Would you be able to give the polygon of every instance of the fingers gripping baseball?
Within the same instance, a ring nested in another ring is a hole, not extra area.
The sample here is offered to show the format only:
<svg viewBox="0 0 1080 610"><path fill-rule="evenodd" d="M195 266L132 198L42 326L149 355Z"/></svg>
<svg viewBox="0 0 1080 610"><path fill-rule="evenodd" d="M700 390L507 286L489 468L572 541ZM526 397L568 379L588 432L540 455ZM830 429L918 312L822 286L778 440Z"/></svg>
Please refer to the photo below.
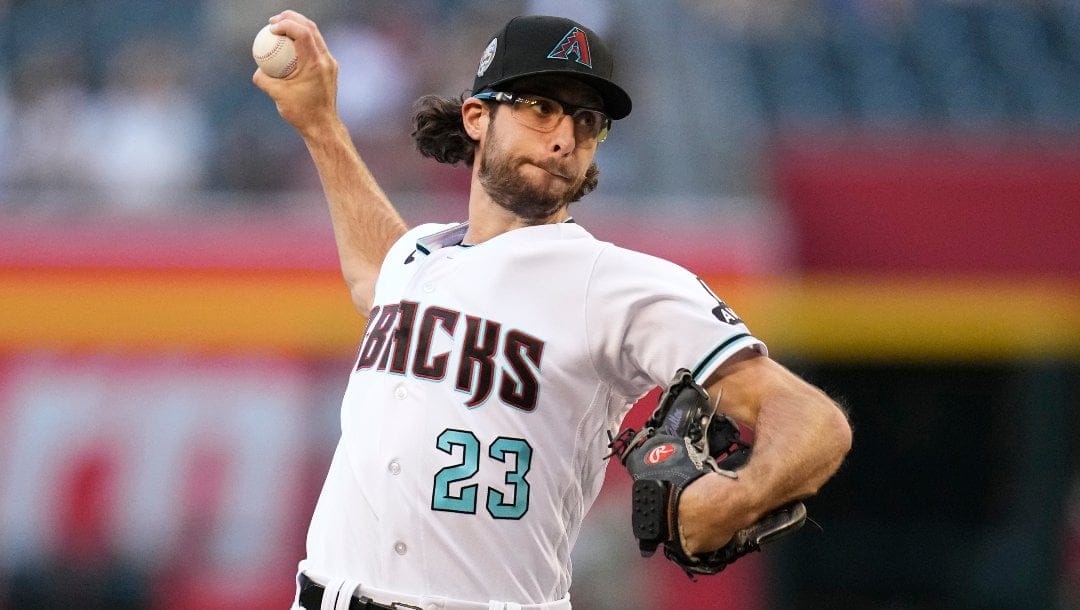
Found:
<svg viewBox="0 0 1080 610"><path fill-rule="evenodd" d="M292 10L270 17L270 32L292 39L297 55L296 67L284 78L275 78L257 69L252 78L253 83L269 95L283 119L302 133L318 129L337 117L336 102L338 64L330 53L315 22Z"/></svg>

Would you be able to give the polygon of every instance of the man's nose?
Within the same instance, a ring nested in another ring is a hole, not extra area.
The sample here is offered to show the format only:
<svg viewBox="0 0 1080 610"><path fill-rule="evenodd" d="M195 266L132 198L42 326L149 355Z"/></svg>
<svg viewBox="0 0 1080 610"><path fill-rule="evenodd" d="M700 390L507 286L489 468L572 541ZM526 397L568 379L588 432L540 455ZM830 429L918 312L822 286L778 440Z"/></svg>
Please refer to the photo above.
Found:
<svg viewBox="0 0 1080 610"><path fill-rule="evenodd" d="M577 136L573 117L568 115L563 115L559 120L551 136L552 140L551 143L552 151L567 155L574 151L577 143L576 138Z"/></svg>

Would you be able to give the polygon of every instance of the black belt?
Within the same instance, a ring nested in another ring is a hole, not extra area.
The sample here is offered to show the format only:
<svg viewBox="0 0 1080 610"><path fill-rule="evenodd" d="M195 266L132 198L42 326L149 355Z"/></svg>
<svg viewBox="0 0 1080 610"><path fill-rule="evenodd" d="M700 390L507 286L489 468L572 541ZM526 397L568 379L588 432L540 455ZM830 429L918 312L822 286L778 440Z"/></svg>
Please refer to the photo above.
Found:
<svg viewBox="0 0 1080 610"><path fill-rule="evenodd" d="M326 590L325 587L315 582L301 572L297 577L300 589L299 600L301 606L307 610L319 610ZM365 596L352 595L349 605L349 610L399 610L408 609L421 610L416 606L394 601L388 605L376 602Z"/></svg>

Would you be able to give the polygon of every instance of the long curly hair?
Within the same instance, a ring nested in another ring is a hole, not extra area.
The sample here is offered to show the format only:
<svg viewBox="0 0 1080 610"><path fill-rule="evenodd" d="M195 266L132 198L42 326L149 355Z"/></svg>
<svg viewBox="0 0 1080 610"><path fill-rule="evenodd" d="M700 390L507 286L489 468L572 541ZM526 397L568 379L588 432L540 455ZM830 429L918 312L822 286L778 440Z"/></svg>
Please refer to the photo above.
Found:
<svg viewBox="0 0 1080 610"><path fill-rule="evenodd" d="M456 99L433 95L425 95L416 101L412 135L418 151L425 157L432 158L439 162L454 165L460 162L471 169L475 156L477 142L471 139L465 131L461 115L461 109L465 98L464 94Z"/></svg>
<svg viewBox="0 0 1080 610"><path fill-rule="evenodd" d="M467 95L463 94L456 99L433 95L425 95L418 99L414 106L413 129L411 134L421 155L452 166L461 163L470 168L474 165L477 143L465 131L461 115L461 108ZM579 190L571 198L571 202L575 202L594 190L598 185L599 169L594 161L586 171L585 179ZM496 103L491 111L496 112L499 107Z"/></svg>

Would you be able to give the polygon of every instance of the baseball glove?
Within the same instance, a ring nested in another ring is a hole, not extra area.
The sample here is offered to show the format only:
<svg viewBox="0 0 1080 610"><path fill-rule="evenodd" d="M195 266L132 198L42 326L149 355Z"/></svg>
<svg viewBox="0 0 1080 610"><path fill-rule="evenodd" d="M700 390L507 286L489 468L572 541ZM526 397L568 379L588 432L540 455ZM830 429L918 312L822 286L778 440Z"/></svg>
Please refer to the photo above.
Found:
<svg viewBox="0 0 1080 610"><path fill-rule="evenodd" d="M611 442L612 453L626 466L634 482L632 492L632 528L643 557L650 557L662 543L665 556L684 570L693 581L697 575L714 575L746 554L760 550L761 545L797 530L806 520L806 509L800 501L793 502L767 514L754 524L737 532L725 546L705 554L691 555L682 547L677 516L680 497L687 485L707 473L714 472L733 478L749 458L752 447L741 439L738 426L727 416L715 412L704 389L696 383L688 370L680 369L662 395L656 408L641 430L626 429Z"/></svg>

